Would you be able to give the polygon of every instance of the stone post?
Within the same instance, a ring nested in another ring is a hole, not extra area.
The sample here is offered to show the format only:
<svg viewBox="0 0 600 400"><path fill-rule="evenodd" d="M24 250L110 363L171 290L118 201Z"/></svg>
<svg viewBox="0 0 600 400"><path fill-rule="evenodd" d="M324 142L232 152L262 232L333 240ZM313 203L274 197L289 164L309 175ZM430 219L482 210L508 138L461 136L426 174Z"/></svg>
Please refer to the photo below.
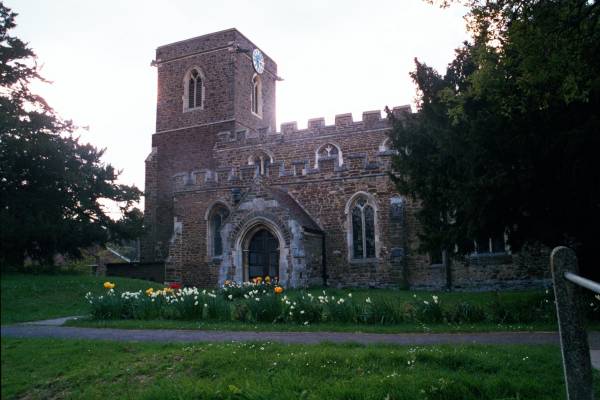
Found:
<svg viewBox="0 0 600 400"><path fill-rule="evenodd" d="M591 364L587 334L584 325L584 321L581 304L581 288L565 279L564 272L578 273L577 259L574 251L566 247L556 247L551 254L551 266L557 312L560 339L567 396L567 400L593 400L592 377Z"/></svg>

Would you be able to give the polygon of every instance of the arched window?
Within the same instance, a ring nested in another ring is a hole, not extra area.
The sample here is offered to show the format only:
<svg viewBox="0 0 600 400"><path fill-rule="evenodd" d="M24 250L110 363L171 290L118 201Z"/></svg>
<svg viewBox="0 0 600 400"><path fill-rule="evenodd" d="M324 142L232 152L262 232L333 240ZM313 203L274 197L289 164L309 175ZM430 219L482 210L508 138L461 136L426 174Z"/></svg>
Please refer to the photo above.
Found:
<svg viewBox="0 0 600 400"><path fill-rule="evenodd" d="M388 137L379 145L379 149L378 149L380 154L382 153L386 155L393 155L398 154L398 151L392 148L392 142L390 138ZM405 154L409 156L410 153L406 147L405 148Z"/></svg>
<svg viewBox="0 0 600 400"><path fill-rule="evenodd" d="M335 166L341 166L343 163L343 157L342 152L339 146L335 144L331 143L327 143L322 145L316 150L315 155L315 164L314 168L319 168L319 160L326 160L335 159Z"/></svg>
<svg viewBox="0 0 600 400"><path fill-rule="evenodd" d="M213 206L208 213L207 223L208 233L207 237L208 239L208 253L210 257L221 257L223 254L223 245L221 235L221 229L222 229L224 220L229 216L229 211L225 205L219 203Z"/></svg>
<svg viewBox="0 0 600 400"><path fill-rule="evenodd" d="M252 82L251 105L251 111L258 116L262 116L262 85L261 80L259 75L255 74L253 77Z"/></svg>
<svg viewBox="0 0 600 400"><path fill-rule="evenodd" d="M379 145L379 152L385 152L390 151L390 140L391 139L387 138Z"/></svg>
<svg viewBox="0 0 600 400"><path fill-rule="evenodd" d="M373 197L366 193L362 192L353 196L346 207L346 212L348 216L349 233L348 237L349 241L349 252L353 260L377 258L376 228L376 216L377 208Z"/></svg>
<svg viewBox="0 0 600 400"><path fill-rule="evenodd" d="M193 68L186 74L184 82L184 94L183 98L184 104L184 110L201 109L204 107L204 82L205 80L203 75L199 68Z"/></svg>
<svg viewBox="0 0 600 400"><path fill-rule="evenodd" d="M258 173L261 175L265 175L267 171L268 166L273 163L273 156L263 151L259 151L248 158L248 165L254 165L258 166Z"/></svg>

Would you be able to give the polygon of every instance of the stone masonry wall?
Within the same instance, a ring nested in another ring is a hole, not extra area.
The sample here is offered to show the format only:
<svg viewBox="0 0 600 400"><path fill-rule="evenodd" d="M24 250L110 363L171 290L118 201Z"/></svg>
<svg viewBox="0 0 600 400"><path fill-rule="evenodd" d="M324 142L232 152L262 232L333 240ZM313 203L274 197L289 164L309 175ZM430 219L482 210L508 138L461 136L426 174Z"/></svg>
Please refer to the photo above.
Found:
<svg viewBox="0 0 600 400"><path fill-rule="evenodd" d="M145 224L148 232L142 241L142 260L147 261L163 260L167 257L169 244L173 231L173 190L172 179L175 174L203 169L214 169L218 167L212 150L221 131L237 132L242 129L254 132L271 130L275 125L275 88L277 65L265 54L265 72L263 76L263 114L261 119L250 113L250 95L253 66L249 55L256 46L235 29L223 31L162 46L157 49L155 63L157 69L158 83L156 131L152 139L152 152L146 164L145 211ZM193 67L199 67L204 75L205 99L203 108L184 111L184 75Z"/></svg>
<svg viewBox="0 0 600 400"><path fill-rule="evenodd" d="M235 29L220 32L162 46L157 49L158 89L156 132L153 136L151 153L146 161L146 206L145 221L148 233L142 244L142 261L166 260L166 280L207 287L217 285L223 278L223 266L229 254L214 258L209 256L207 238L207 219L213 206L217 203L233 211L226 224L245 217L235 212L241 198L259 183L286 192L318 226L325 236L325 247L322 251L322 235L303 232L296 217L284 209L270 211L294 232L283 257L290 266L307 274L296 280L302 284L320 284L324 272L331 286L442 288L447 283L444 266L431 264L429 256L419 252L418 202L398 195L389 176L391 157L394 153L388 146L389 123L378 110L363 112L362 120L354 121L351 114L336 114L334 124L327 126L323 117L309 120L306 129L298 129L296 122L282 123L278 132L275 127L275 89L277 78L277 64L265 54L265 72L261 75L263 106L262 117L250 112L251 83L254 72L250 56L255 45ZM474 255L452 263L452 281L455 288L468 290L541 285L548 281L546 253L530 251L519 254L499 254L486 257ZM377 255L374 259L354 260L349 255L348 235L350 224L346 208L352 197L360 191L372 198L376 206L376 229ZM185 72L198 66L205 75L205 101L203 110L184 111L182 98ZM392 112L399 117L410 110L410 106L395 107ZM326 259L325 272L321 255Z"/></svg>

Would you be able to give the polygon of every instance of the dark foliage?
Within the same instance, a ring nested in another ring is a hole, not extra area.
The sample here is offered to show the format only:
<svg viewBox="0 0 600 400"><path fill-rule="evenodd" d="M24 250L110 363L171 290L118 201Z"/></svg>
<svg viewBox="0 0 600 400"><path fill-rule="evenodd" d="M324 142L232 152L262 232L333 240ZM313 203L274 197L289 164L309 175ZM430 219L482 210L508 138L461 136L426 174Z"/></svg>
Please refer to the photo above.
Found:
<svg viewBox="0 0 600 400"><path fill-rule="evenodd" d="M44 263L50 263L54 254L79 256L79 248L140 235L141 212L132 207L142 194L137 188L115 183L120 173L100 160L104 151L82 143L73 134L76 128L71 122L61 119L41 97L30 92L28 85L33 80L42 79L38 73L35 54L22 40L8 34L15 25L16 14L0 2L0 228L0 262L2 266L21 266L26 256ZM107 214L102 201L117 201L124 215L120 221L113 221Z"/></svg>
<svg viewBox="0 0 600 400"><path fill-rule="evenodd" d="M598 3L581 0L557 1L469 1L470 13L466 19L473 39L459 48L443 76L416 59L416 70L411 74L418 88L418 112L401 120L391 117L394 122L393 140L399 152L394 161L397 185L400 191L420 199L423 206L420 219L424 226L423 243L426 250L453 249L457 243L461 253L471 251L473 239L506 232L513 249L517 250L526 242L540 242L548 246L565 245L575 248L589 275L599 270L596 253L600 237L600 61L600 7Z"/></svg>

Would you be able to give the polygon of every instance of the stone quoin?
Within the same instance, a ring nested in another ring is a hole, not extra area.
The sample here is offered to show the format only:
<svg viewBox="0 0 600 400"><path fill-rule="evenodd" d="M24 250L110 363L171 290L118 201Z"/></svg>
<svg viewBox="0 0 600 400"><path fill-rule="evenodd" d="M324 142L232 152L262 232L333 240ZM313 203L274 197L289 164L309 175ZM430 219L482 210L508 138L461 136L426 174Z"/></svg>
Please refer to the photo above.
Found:
<svg viewBox="0 0 600 400"><path fill-rule="evenodd" d="M448 275L438 255L420 254L419 247L418 202L397 193L388 174L392 155L388 137L390 125L380 110L363 112L361 121L354 121L351 114L336 114L334 125L326 125L324 117L309 120L306 129L298 129L296 122L283 123L278 131L276 124L276 84L279 79L276 62L234 28L158 47L154 61L158 74L157 116L151 151L146 160L145 209L146 234L142 241L142 261L165 261L166 280L211 288L230 280L241 282L260 276L277 277L282 285L296 287L327 284L331 286L441 288L447 284ZM481 289L535 286L548 283L549 273L544 249L512 254L501 236L474 240L474 252L459 262L452 262L450 276L453 288ZM393 108L394 115L401 118L412 110L409 105Z"/></svg>

